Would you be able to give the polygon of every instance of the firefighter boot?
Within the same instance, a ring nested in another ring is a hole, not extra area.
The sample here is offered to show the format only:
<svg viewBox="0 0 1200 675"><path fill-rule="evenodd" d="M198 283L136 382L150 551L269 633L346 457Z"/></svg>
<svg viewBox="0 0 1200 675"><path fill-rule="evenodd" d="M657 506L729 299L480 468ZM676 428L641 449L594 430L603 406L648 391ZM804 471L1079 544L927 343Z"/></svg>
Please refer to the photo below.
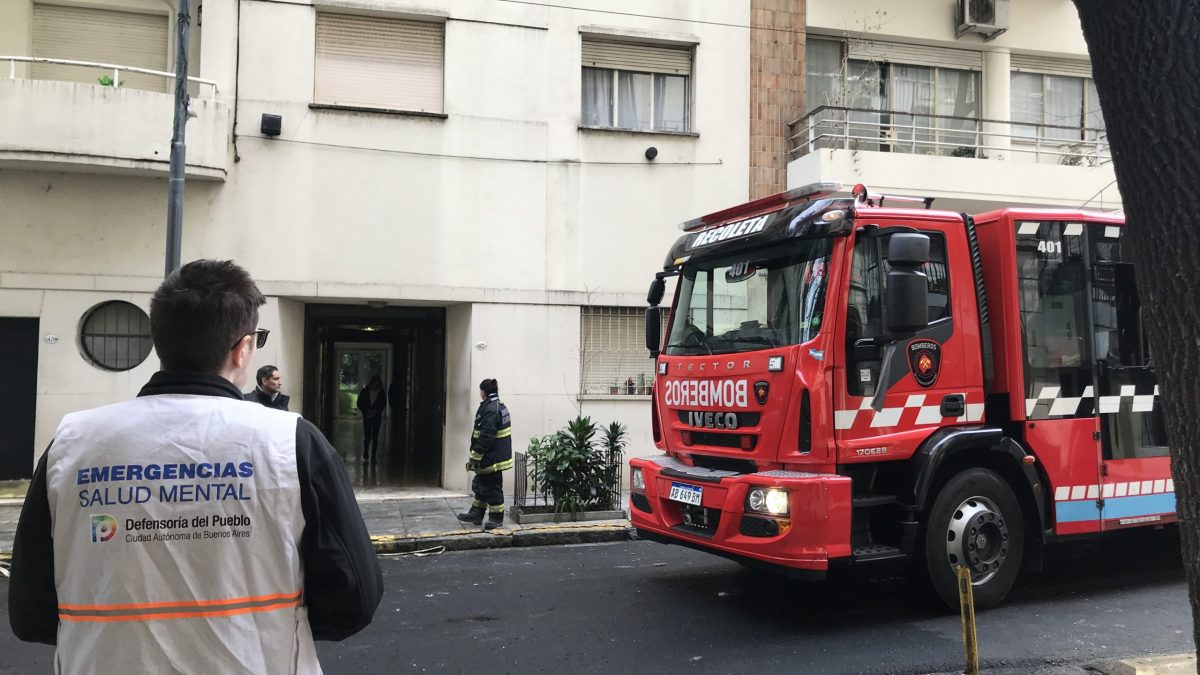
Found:
<svg viewBox="0 0 1200 675"><path fill-rule="evenodd" d="M492 530L503 526L504 516L503 510L499 512L489 512L488 520L484 526L484 530Z"/></svg>
<svg viewBox="0 0 1200 675"><path fill-rule="evenodd" d="M477 525L481 525L483 522L483 518L485 510L483 506L474 503L467 512L457 514L457 519L463 522Z"/></svg>

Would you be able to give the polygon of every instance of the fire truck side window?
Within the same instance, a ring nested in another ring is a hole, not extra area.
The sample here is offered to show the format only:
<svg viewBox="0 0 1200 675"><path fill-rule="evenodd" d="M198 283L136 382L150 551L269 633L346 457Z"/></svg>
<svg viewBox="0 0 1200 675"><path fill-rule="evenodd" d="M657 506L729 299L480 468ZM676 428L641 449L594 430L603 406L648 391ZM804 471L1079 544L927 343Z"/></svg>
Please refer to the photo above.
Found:
<svg viewBox="0 0 1200 675"><path fill-rule="evenodd" d="M1017 224L1016 249L1025 363L1026 407L1029 419L1045 419L1051 417L1091 416L1091 411L1068 409L1068 401L1077 400L1093 389L1093 361L1088 316L1088 293L1086 255L1082 226L1059 222L1022 222Z"/></svg>
<svg viewBox="0 0 1200 675"><path fill-rule="evenodd" d="M859 235L855 245L848 294L847 325L846 331L847 353L852 355L854 345L858 340L884 338L883 301L888 266L886 256L889 235L873 237ZM951 316L950 292L945 239L941 233L925 232L930 238L930 261L923 267L928 283L928 316L931 323ZM857 396L872 395L878 375L878 362L855 364L847 369L849 394Z"/></svg>

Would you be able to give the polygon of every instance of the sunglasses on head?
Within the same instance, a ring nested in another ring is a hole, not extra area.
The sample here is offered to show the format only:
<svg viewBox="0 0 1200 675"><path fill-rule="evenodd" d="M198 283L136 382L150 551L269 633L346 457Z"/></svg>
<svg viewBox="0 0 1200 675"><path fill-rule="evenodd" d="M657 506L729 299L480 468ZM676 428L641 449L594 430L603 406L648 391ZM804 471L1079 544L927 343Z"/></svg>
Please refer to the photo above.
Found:
<svg viewBox="0 0 1200 675"><path fill-rule="evenodd" d="M247 335L255 336L255 342L256 348L261 349L265 346L268 336L270 332L269 329L259 328L252 332L242 336L243 338ZM241 341L240 337L231 349L236 348Z"/></svg>

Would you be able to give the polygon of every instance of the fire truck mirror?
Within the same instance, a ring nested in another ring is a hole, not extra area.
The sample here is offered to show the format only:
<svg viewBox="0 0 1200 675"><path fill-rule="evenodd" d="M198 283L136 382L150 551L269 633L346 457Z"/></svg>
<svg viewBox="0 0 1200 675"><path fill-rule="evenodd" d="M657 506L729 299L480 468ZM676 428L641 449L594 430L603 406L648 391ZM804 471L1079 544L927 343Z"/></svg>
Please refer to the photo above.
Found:
<svg viewBox="0 0 1200 675"><path fill-rule="evenodd" d="M930 240L928 235L917 233L897 233L890 236L888 240L888 262L893 267L903 267L907 268L920 267L927 263L930 257Z"/></svg>
<svg viewBox="0 0 1200 675"><path fill-rule="evenodd" d="M647 297L647 303L652 306L656 306L660 304L665 291L665 281L661 278L655 278L650 285Z"/></svg>
<svg viewBox="0 0 1200 675"><path fill-rule="evenodd" d="M651 353L652 358L657 358L661 343L661 335L660 331L661 321L661 307L654 305L647 308L645 316L646 320L645 326L646 346Z"/></svg>

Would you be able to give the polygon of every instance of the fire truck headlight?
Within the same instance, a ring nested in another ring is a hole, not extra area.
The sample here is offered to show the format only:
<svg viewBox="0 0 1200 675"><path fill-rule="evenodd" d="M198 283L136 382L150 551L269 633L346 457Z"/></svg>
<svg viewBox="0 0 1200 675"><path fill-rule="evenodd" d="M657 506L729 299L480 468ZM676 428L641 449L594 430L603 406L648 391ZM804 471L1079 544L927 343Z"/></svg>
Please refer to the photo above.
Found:
<svg viewBox="0 0 1200 675"><path fill-rule="evenodd" d="M640 468L634 467L631 471L631 485L633 490L644 491L645 487L642 471Z"/></svg>
<svg viewBox="0 0 1200 675"><path fill-rule="evenodd" d="M756 487L751 489L747 497L746 505L749 510L754 512L772 515L788 515L788 491L780 489Z"/></svg>

